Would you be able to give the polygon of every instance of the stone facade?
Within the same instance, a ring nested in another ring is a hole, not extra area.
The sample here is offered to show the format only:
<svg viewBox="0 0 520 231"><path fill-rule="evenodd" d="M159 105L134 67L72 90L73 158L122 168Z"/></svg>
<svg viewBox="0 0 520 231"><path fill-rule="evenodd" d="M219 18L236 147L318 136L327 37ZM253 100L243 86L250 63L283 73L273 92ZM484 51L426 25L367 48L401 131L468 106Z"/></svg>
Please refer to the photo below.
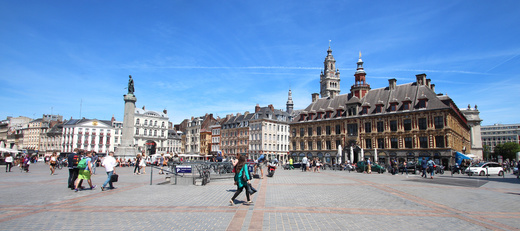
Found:
<svg viewBox="0 0 520 231"><path fill-rule="evenodd" d="M509 142L514 142L520 144L520 124L496 124L492 125L481 126L481 137L483 145L490 146L492 153L497 144L503 144Z"/></svg>
<svg viewBox="0 0 520 231"><path fill-rule="evenodd" d="M107 153L110 151L114 151L114 130L112 126L112 121L106 120L88 119L82 118L84 119L71 119L63 124L62 139L62 152L73 152L76 148L88 151L94 151L98 153Z"/></svg>
<svg viewBox="0 0 520 231"><path fill-rule="evenodd" d="M423 74L416 75L417 82L398 85L396 79L390 79L388 86L376 89L371 89L365 78L366 74L363 67L363 62L360 55L355 74L354 84L351 88L351 92L347 94L318 98L313 94L312 103L300 113L291 124L291 157L297 161L301 160L303 156L320 158L324 162L333 164L348 159L355 162L371 157L374 162L376 151L379 163L389 164L390 159L395 159L400 162L407 161L417 161L423 158L433 158L438 164L449 165L453 163L454 151L471 151L470 130L466 119L450 97L435 93L435 85ZM331 55L329 47L327 58ZM342 149L338 150L340 144Z"/></svg>

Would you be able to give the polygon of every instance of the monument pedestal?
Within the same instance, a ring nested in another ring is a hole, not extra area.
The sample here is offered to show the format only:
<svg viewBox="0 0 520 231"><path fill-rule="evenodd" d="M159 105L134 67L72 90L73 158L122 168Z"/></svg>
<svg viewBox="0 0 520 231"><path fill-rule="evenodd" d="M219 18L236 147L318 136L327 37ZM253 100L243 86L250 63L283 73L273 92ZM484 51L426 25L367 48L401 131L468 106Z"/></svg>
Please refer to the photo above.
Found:
<svg viewBox="0 0 520 231"><path fill-rule="evenodd" d="M121 147L117 147L114 157L125 159L134 158L136 157L138 153L135 147L125 147L119 146Z"/></svg>
<svg viewBox="0 0 520 231"><path fill-rule="evenodd" d="M134 145L134 125L135 103L137 101L136 96L131 93L124 95L125 106L123 124L121 141L121 145L116 148L115 157L122 158L133 158L137 156L137 151Z"/></svg>

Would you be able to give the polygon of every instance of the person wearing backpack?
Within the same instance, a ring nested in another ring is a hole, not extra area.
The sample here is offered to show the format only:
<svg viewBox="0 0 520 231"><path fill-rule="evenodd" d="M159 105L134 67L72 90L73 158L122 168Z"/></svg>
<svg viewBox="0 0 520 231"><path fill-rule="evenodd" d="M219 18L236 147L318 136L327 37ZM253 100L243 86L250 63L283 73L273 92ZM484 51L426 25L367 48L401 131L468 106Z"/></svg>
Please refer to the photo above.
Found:
<svg viewBox="0 0 520 231"><path fill-rule="evenodd" d="M78 170L77 166L81 158L77 148L75 148L73 153L70 153L67 157L68 167L69 171L68 186L71 190L74 190L75 188L75 182L78 177L79 172L79 168ZM81 188L81 183L80 186Z"/></svg>
<svg viewBox="0 0 520 231"><path fill-rule="evenodd" d="M92 161L91 156L92 158L92 154L91 152L87 152L86 157L79 162L77 166L79 170L78 178L76 179L75 186L75 192L76 192L80 191L78 187L81 180L87 180L91 190L96 188L96 185L92 185L91 177L92 165Z"/></svg>

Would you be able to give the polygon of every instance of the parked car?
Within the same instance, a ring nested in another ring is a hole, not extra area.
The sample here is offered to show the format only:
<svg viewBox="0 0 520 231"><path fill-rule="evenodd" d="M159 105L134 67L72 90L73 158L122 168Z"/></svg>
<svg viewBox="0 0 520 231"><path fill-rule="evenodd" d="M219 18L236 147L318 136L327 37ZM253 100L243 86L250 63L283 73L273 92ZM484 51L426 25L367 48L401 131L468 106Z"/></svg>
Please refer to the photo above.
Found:
<svg viewBox="0 0 520 231"><path fill-rule="evenodd" d="M481 176L490 175L495 175L502 176L504 173L503 167L498 163L494 162L488 162L484 163L481 163L469 166L469 167L465 169L465 173L466 173L471 176L472 175L477 175Z"/></svg>
<svg viewBox="0 0 520 231"><path fill-rule="evenodd" d="M387 170L384 167L377 164L371 164L371 171L374 172L381 173L383 173ZM367 170L366 162L364 161L359 161L356 166L356 171L359 172L363 172Z"/></svg>
<svg viewBox="0 0 520 231"><path fill-rule="evenodd" d="M407 162L406 166L406 170L407 168L409 174L416 174L416 170L418 169L415 163L413 162ZM405 171L404 165L402 163L400 164L399 165L398 169L400 173L404 173Z"/></svg>

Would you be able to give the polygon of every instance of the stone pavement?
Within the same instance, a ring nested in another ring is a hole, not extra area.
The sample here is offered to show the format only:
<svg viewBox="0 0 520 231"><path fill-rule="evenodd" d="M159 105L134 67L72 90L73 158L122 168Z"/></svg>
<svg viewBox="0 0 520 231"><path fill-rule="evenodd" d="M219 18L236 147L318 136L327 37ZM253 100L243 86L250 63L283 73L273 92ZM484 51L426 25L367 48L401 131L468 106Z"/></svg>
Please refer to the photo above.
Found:
<svg viewBox="0 0 520 231"><path fill-rule="evenodd" d="M101 191L100 187L106 178L103 167L98 169L92 180L99 188L75 192L67 188L68 169L57 170L58 175L50 176L47 164L32 164L30 173L21 173L16 166L13 172L5 173L3 167L0 172L0 230L222 230L520 230L520 180L509 174L504 178L496 176L489 177L471 177L445 174L429 180L415 175L366 174L327 170L317 173L278 169L273 178L255 179L252 184L259 190L252 198L255 204L244 206L245 194L240 195L234 206L229 206L229 200L236 189L231 179L213 180L206 186L187 186L164 184L164 176L154 171L154 182L150 185L149 167L146 175L132 175L133 168L117 168L120 180L114 190Z"/></svg>

